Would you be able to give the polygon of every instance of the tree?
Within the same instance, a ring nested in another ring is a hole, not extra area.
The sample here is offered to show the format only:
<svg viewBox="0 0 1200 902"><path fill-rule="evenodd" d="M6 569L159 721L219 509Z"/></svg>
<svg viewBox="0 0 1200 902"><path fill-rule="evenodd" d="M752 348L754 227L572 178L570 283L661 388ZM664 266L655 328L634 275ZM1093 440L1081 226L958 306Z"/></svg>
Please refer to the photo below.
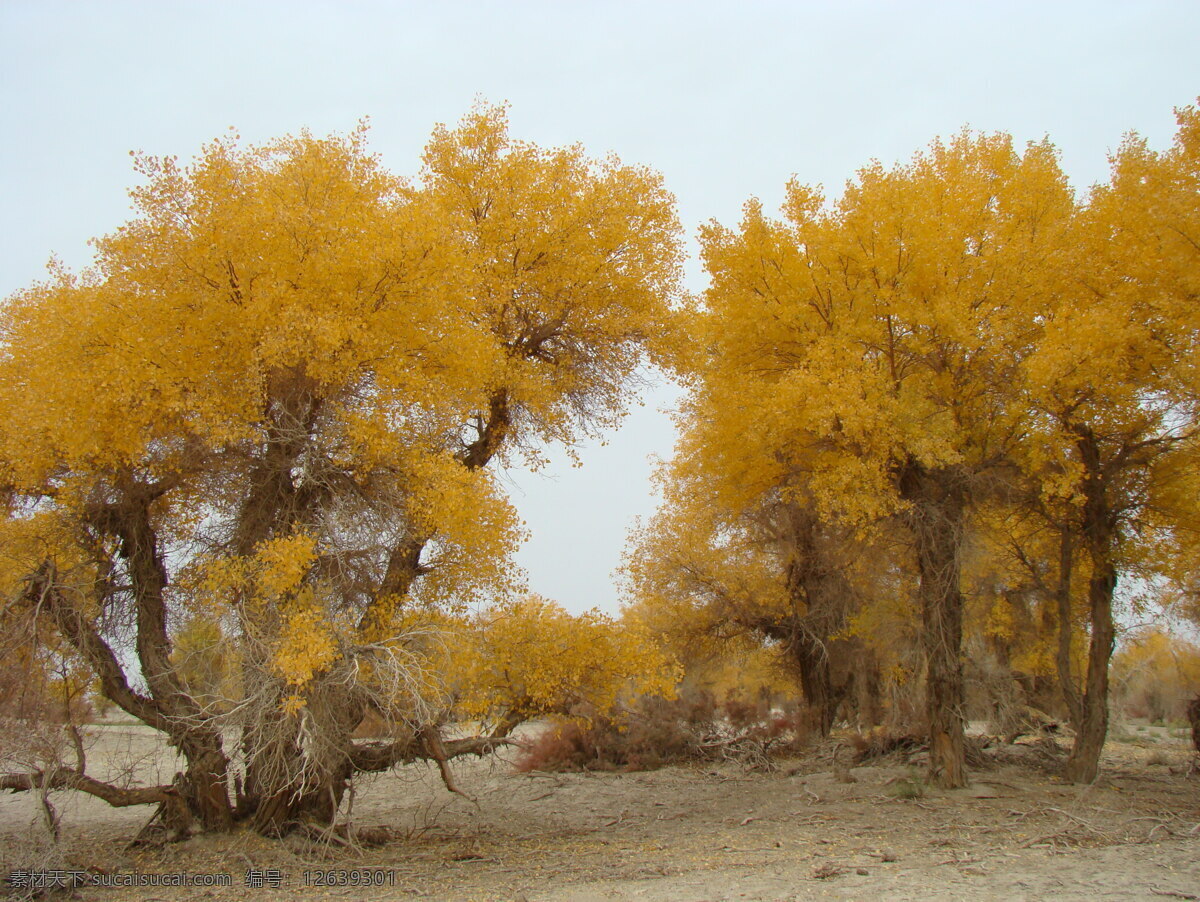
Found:
<svg viewBox="0 0 1200 902"><path fill-rule="evenodd" d="M652 695L671 698L680 673L643 626L629 622L619 623L595 610L573 615L548 600L533 596L503 603L481 612L465 629L454 631L462 643L453 653L450 671L456 675L456 706L466 718L492 722L500 732L537 717L582 718L610 714L631 696Z"/></svg>
<svg viewBox="0 0 1200 902"><path fill-rule="evenodd" d="M1157 628L1140 630L1126 638L1112 660L1112 681L1119 687L1118 699L1128 716L1147 718L1153 722L1184 720L1188 704L1200 691L1200 649L1193 643Z"/></svg>
<svg viewBox="0 0 1200 902"><path fill-rule="evenodd" d="M1196 465L1196 428L1200 387L1197 377L1197 301L1200 291L1200 114L1192 107L1177 111L1179 130L1173 148L1160 154L1132 135L1113 159L1111 182L1094 190L1079 220L1071 277L1046 309L1043 338L1024 366L1030 407L1038 412L1030 440L1032 467L1043 476L1043 494L1057 506L1065 553L1076 547L1086 556L1089 651L1076 740L1065 774L1076 783L1094 781L1107 728L1108 667L1115 640L1114 597L1121 572L1132 573L1156 554L1152 546L1182 539L1178 485Z"/></svg>
<svg viewBox="0 0 1200 902"><path fill-rule="evenodd" d="M634 534L624 571L629 599L667 631L689 630L695 636L728 643L743 635L771 645L782 665L796 677L819 735L829 734L839 706L851 694L856 677L867 678L850 660L868 657L861 641L848 635L851 618L859 608L860 590L853 584L854 560L867 547L830 519L818 518L813 503L794 485L753 484L726 478L742 449L721 441L716 419L700 416L693 397L677 417L684 432L673 459L659 474L665 500L651 522Z"/></svg>
<svg viewBox="0 0 1200 902"><path fill-rule="evenodd" d="M761 481L767 472L801 473L818 510L859 525L898 515L907 528L917 572L926 664L926 708L931 736L930 777L943 786L964 785L961 554L972 506L1011 468L1010 455L1026 427L1027 411L1017 390L1019 367L1036 339L1038 316L1048 302L1047 267L1064 253L1063 233L1074 212L1073 199L1049 143L1033 144L1019 155L1009 137L961 134L890 170L877 163L862 169L835 205L826 206L820 193L794 182L788 186L783 223L768 220L752 200L737 232L714 224L701 232L705 262L712 279L696 331L702 336L697 380L711 415L728 419L722 433L743 448L744 464L733 475Z"/></svg>
<svg viewBox="0 0 1200 902"><path fill-rule="evenodd" d="M1001 649L1030 693L1028 703L1049 712L1059 708L1073 725L1081 720L1078 672L1080 640L1086 642L1086 611L1078 588L1083 569L1075 554L1076 535L1066 517L1067 506L1043 494L1046 484L1037 477L1051 475L1034 468L1015 484L1003 499L995 499L975 520L975 541L980 546L972 565L976 593L990 598L990 608L983 630L994 648Z"/></svg>
<svg viewBox="0 0 1200 902"><path fill-rule="evenodd" d="M490 748L490 737L443 742L436 731L447 700L436 691L437 642L425 630L404 631L405 612L417 608L458 610L519 583L508 556L522 528L487 466L555 440L568 444L616 422L661 324L670 319L681 257L673 200L650 170L588 159L580 147L548 150L509 140L504 110L480 106L455 129L435 129L418 184L394 177L367 151L365 130L322 140L305 134L242 150L234 136L213 143L187 168L170 158L138 158L145 184L131 192L138 217L97 243L96 267L78 277L53 268L50 279L10 298L3 312L4 345L0 365L0 471L10 528L34 549L8 588L89 664L108 699L164 734L184 754L188 770L172 785L121 791L70 770L6 778L8 786L52 783L91 791L118 803L160 802L176 828L222 829L243 820L270 834L306 820L333 821L351 776L421 756L439 759ZM173 654L174 639L189 617L214 623L240 667L239 696L220 706L191 691ZM368 711L396 727L393 741L356 745L351 732ZM241 749L226 749L222 729L241 725ZM114 626L128 619L132 637Z"/></svg>

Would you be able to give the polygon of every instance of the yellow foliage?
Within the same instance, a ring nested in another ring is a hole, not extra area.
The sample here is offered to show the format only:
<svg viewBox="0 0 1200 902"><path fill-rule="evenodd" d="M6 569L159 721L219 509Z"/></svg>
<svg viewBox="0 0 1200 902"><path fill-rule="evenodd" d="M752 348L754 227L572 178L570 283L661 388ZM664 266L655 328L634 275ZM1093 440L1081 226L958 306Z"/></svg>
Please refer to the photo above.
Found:
<svg viewBox="0 0 1200 902"><path fill-rule="evenodd" d="M255 580L259 592L269 598L280 597L297 589L308 572L316 556L316 542L313 537L301 534L260 542L254 557Z"/></svg>
<svg viewBox="0 0 1200 902"><path fill-rule="evenodd" d="M479 614L472 622L468 641L455 655L460 708L467 717L524 720L547 715L589 716L595 713L610 714L621 700L632 695L650 694L673 698L680 671L638 624L618 622L594 610L573 616L552 602L533 596L521 600L502 603Z"/></svg>
<svg viewBox="0 0 1200 902"><path fill-rule="evenodd" d="M740 458L732 473L741 480L778 485L780 474L800 470L820 509L868 523L898 509L895 469L909 463L928 469L984 466L1015 437L1028 408L1016 392L1015 373L1052 286L1046 282L1048 270L1065 250L1064 233L1074 209L1053 147L1039 143L1018 154L1008 136L962 133L889 170L877 163L862 169L836 204L825 206L816 192L795 182L789 185L783 223L767 219L757 202L749 203L738 231L713 224L701 231L705 263L713 279L695 328L707 351L689 410L715 418L713 444Z"/></svg>
<svg viewBox="0 0 1200 902"><path fill-rule="evenodd" d="M287 616L280 642L274 652L272 662L274 669L291 686L302 686L311 680L315 674L325 670L340 657L337 641L326 613L312 605L311 599L304 599L310 603Z"/></svg>
<svg viewBox="0 0 1200 902"><path fill-rule="evenodd" d="M1164 572L1186 581L1188 536L1194 536L1200 341L1195 299L1200 291L1200 110L1178 110L1180 130L1170 151L1157 153L1132 137L1114 158L1112 182L1077 200L1048 141L1017 148L1009 135L962 132L895 166L868 164L831 203L817 190L792 181L778 220L751 199L736 228L710 222L699 236L711 285L684 317L692 345L678 355L690 387L678 420L684 436L664 477L664 510L638 537L638 553L627 567L636 598L689 622L721 628L711 603L757 616L778 609L785 566L773 558L769 511L790 503L815 514L824 529L845 530L872 550L905 541L920 551L939 516L966 518L938 534L943 562L923 561L921 592L953 616L928 623L949 631L924 643L943 673L958 672L958 636L948 629L969 595L967 629L1004 645L1015 667L1040 676L1054 671L1057 535L1067 534L1074 543L1067 628L1084 638L1090 582L1094 636L1106 618L1097 595L1121 574ZM878 650L884 672L912 671L914 568L891 553L876 565L877 582L862 581L864 603L836 635L861 637ZM999 495L1032 521L1003 534L984 509ZM1010 603L1019 596L1038 599L1024 614ZM894 535L897 513L911 535Z"/></svg>
<svg viewBox="0 0 1200 902"><path fill-rule="evenodd" d="M1148 718L1152 720L1183 719L1187 703L1200 694L1200 648L1194 643L1159 629L1148 629L1127 639L1113 657L1112 676L1118 698L1130 716Z"/></svg>
<svg viewBox="0 0 1200 902"><path fill-rule="evenodd" d="M242 656L219 620L205 613L198 613L188 618L187 622L175 633L171 657L171 663L189 694L208 710L227 712L240 698Z"/></svg>
<svg viewBox="0 0 1200 902"><path fill-rule="evenodd" d="M171 638L156 631L166 609L201 616L244 643L242 664L273 674L299 698L355 646L385 647L407 606L461 611L521 586L511 555L524 530L489 463L539 459L541 441L573 443L621 418L638 368L668 348L662 325L673 318L683 249L673 201L657 173L610 158L592 159L579 146L549 149L510 139L505 109L479 105L457 126L435 128L416 179L394 176L368 148L366 129L320 139L306 132L250 147L231 134L207 145L193 162L138 155L133 219L95 242L95 266L79 275L53 265L46 280L8 298L0 314L0 482L5 491L7 532L36 529L45 540L5 543L12 556L0 578L14 585L48 558L80 568L78 607L93 618L112 605L159 607L137 644L144 675L161 695L182 690L167 669Z"/></svg>

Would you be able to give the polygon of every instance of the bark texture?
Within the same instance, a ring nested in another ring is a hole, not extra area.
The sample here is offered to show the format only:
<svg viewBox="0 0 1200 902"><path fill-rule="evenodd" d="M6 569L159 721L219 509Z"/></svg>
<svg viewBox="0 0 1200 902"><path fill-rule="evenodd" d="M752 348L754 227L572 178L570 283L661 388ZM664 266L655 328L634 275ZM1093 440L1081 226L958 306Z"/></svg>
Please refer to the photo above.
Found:
<svg viewBox="0 0 1200 902"><path fill-rule="evenodd" d="M1071 605L1071 584L1074 543L1070 528L1065 526L1061 527L1059 573L1058 582L1055 588L1055 600L1057 619L1056 667L1059 685L1070 723L1077 730L1083 722L1083 707L1072 665L1072 637L1073 621Z"/></svg>
<svg viewBox="0 0 1200 902"><path fill-rule="evenodd" d="M966 786L964 684L961 656L963 625L963 599L960 586L961 568L960 560L966 503L963 475L953 469L928 469L910 460L900 479L901 496L911 505L907 517L915 541L926 665L926 709L930 733L929 780L944 789Z"/></svg>
<svg viewBox="0 0 1200 902"><path fill-rule="evenodd" d="M1114 552L1116 540L1116 518L1109 499L1106 469L1103 464L1099 443L1090 429L1081 426L1077 431L1077 445L1084 468L1083 539L1092 564L1092 571L1088 585L1088 602L1091 632L1084 693L1080 705L1080 718L1076 727L1076 739L1064 771L1065 778L1076 783L1092 783L1098 775L1100 757L1107 734L1109 664L1113 650L1115 634L1112 606L1117 580Z"/></svg>

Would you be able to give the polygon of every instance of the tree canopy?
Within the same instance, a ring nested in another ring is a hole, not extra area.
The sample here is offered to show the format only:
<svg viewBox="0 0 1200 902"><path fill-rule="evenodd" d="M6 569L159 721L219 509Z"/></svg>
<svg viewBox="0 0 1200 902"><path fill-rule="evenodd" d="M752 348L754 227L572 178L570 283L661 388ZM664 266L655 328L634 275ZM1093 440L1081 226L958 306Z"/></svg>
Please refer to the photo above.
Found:
<svg viewBox="0 0 1200 902"><path fill-rule="evenodd" d="M16 294L4 308L0 376L0 472L9 513L4 528L23 550L10 565L9 586L25 579L22 597L96 673L108 698L166 734L189 758L189 811L210 827L244 817L269 830L310 812L328 816L359 759L349 735L368 709L425 738L441 716L408 686L431 653L425 631L403 632L404 613L416 606L458 610L520 585L509 555L523 529L487 464L537 456L546 440L570 444L618 421L676 295L681 249L673 202L656 173L611 159L591 160L579 146L549 150L509 139L504 109L479 106L455 128L435 128L416 180L395 177L367 150L365 129L324 139L302 134L246 148L233 135L211 143L190 166L169 158L138 157L133 220L96 242L96 266L78 276L56 268L47 281ZM248 732L239 798L230 808L228 758L215 714L189 692L172 661L173 636L190 615L205 615L238 650L242 677L231 707ZM412 755L414 741L400 738L369 767ZM127 668L120 624L132 623L138 664ZM301 727L325 743L301 745Z"/></svg>
<svg viewBox="0 0 1200 902"><path fill-rule="evenodd" d="M1010 599L1036 589L1050 606L1041 625L1059 623L1058 668L1068 700L1077 690L1070 669L1072 630L1086 622L1091 643L1085 690L1074 713L1079 736L1069 773L1076 780L1093 780L1103 734L1117 573L1134 574L1149 558L1180 560L1175 548L1195 534L1189 489L1195 450L1197 112L1182 109L1175 147L1160 155L1131 137L1114 159L1112 182L1079 199L1070 188L1048 140L1017 148L1009 135L962 132L889 169L876 161L861 170L834 202L794 179L788 186L781 219L771 219L752 198L737 228L710 223L699 236L710 284L690 315L691 350L683 355L690 378L676 459L665 472L665 508L638 546L645 559L630 563L635 593L646 599L705 597L698 623L713 617L808 636L816 660L833 656L849 616L858 632L895 591L912 579L921 624L931 777L948 787L965 783L963 649L967 589ZM875 553L881 582L855 594L853 561L881 543L907 545L907 566L892 555ZM999 510L1016 506L1044 525L998 542L986 536ZM842 605L830 630L814 629L829 613L830 571L844 583L835 594L867 606L857 614ZM1087 586L1079 620L1071 592Z"/></svg>
<svg viewBox="0 0 1200 902"><path fill-rule="evenodd" d="M797 677L817 733L827 734L853 698L862 724L878 722L883 693L928 731L930 779L950 788L966 783L967 668L993 668L990 705L1012 707L1018 685L1063 707L1077 733L1066 776L1093 781L1107 726L1108 675L1122 583L1162 588L1195 615L1200 374L1200 111L1180 109L1174 146L1157 152L1132 135L1113 157L1110 182L1077 195L1048 139L1018 147L1009 135L961 132L892 167L869 163L833 199L793 178L778 219L751 198L738 225L705 224L698 235L710 284L698 297L681 292L682 238L673 199L657 172L571 147L548 149L510 138L505 109L478 105L456 127L436 126L414 178L395 176L368 150L366 128L321 139L304 133L249 147L232 134L208 144L193 162L137 155L132 220L95 242L95 265L78 274L53 263L47 279L9 297L0 312L0 588L11 662L41 670L23 707L39 712L58 691L68 711L86 684L166 737L186 763L172 785L127 787L94 780L83 761L0 776L4 789L79 788L119 805L157 802L175 832L247 824L267 834L334 819L354 775L421 758L436 761L450 788L449 758L492 750L527 718L611 713L632 693L672 693L682 659L724 647L758 667L773 654ZM612 429L635 399L645 365L668 367L686 384L676 456L659 473L662 509L632 537L624 574L632 607L620 621L527 595L511 553L526 532L495 471ZM475 723L477 735L449 737L450 719Z"/></svg>

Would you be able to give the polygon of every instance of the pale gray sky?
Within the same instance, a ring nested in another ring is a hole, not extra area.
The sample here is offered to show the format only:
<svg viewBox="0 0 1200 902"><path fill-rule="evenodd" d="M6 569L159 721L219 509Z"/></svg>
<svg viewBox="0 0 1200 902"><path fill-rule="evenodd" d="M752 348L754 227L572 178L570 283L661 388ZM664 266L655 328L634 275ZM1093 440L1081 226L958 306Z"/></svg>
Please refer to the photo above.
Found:
<svg viewBox="0 0 1200 902"><path fill-rule="evenodd" d="M596 155L611 151L664 172L689 234L710 217L732 224L751 194L773 209L790 174L837 193L845 180L872 157L890 163L963 126L1012 132L1020 142L1050 135L1077 187L1106 178L1107 155L1131 128L1163 147L1174 133L1173 107L1193 103L1200 94L1200 2L985 3L981 2L603 2L253 2L65 2L0 0L0 235L0 295L39 279L52 252L77 269L90 260L86 239L112 230L128 217L129 150L188 157L232 125L252 143L306 127L318 134L349 130L363 115L372 118L372 146L397 173L416 174L420 151L435 121L456 122L477 96L510 103L513 135L548 145L580 142ZM651 512L649 455L669 456L673 429L658 409L671 395L658 390L604 446L585 446L580 470L557 458L549 476L515 475L509 487L534 535L519 554L532 588L577 610L593 606L616 610L611 577L633 517ZM704 278L693 260L688 285L702 290Z"/></svg>

